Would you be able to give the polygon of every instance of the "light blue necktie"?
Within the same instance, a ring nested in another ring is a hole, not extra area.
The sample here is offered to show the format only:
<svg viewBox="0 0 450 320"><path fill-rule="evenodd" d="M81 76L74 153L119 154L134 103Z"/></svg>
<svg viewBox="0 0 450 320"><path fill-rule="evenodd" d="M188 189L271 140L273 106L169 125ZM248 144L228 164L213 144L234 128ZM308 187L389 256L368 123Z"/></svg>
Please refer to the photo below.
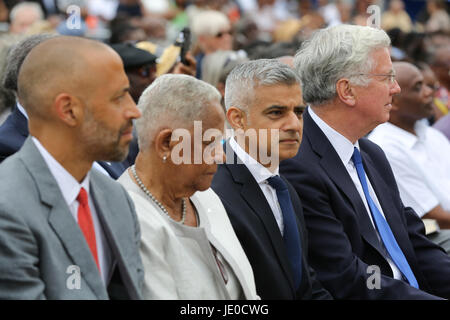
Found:
<svg viewBox="0 0 450 320"><path fill-rule="evenodd" d="M294 211L287 186L280 176L274 176L267 179L268 183L276 190L278 201L283 215L284 229L283 238L288 258L292 268L295 287L297 290L299 287L301 282L302 272L302 254L301 243Z"/></svg>
<svg viewBox="0 0 450 320"><path fill-rule="evenodd" d="M411 286L417 288L419 287L416 279L408 263L395 238L386 220L381 213L370 196L361 157L359 150L355 146L352 159L357 171L358 176L362 186L368 204L377 229L386 248L394 263L400 270Z"/></svg>

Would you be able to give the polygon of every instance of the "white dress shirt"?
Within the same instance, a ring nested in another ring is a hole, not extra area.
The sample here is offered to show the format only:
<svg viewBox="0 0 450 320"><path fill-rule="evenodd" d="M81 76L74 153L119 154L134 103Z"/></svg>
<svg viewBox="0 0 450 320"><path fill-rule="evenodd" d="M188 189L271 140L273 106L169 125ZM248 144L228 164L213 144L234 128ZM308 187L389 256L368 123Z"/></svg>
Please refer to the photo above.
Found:
<svg viewBox="0 0 450 320"><path fill-rule="evenodd" d="M356 168L351 158L352 158L355 146L359 151L359 145L358 141L354 144L349 141L348 139L332 128L327 124L309 107L307 109L312 119L319 127L325 135L337 153L351 178L363 202L369 217L380 242L384 246L380 236L376 228L360 181L357 172ZM372 199L382 215L385 219L384 213L369 179L366 173L366 180L368 185L369 193ZM386 258L392 270L395 279L402 279L401 272L390 258L391 257L386 257Z"/></svg>
<svg viewBox="0 0 450 320"><path fill-rule="evenodd" d="M90 176L89 172L81 183L81 184L53 157L35 137L32 137L32 139L45 161L51 173L55 179L67 204L74 219L78 224L78 212L79 202L76 200L82 187L87 191L89 205L94 225L98 257L102 279L106 285L109 283L110 275L113 265L112 253L107 241L102 227L90 192L89 177Z"/></svg>
<svg viewBox="0 0 450 320"><path fill-rule="evenodd" d="M266 180L271 177L279 174L279 167L276 168L273 173L263 166L247 153L236 141L232 136L229 141L230 146L242 162L248 169L258 184L262 191L269 205L276 220L278 226L282 235L284 234L284 228L283 217L276 193L276 191Z"/></svg>
<svg viewBox="0 0 450 320"><path fill-rule="evenodd" d="M427 122L422 120L415 123L415 135L390 123L380 125L369 135L369 139L376 143L384 150L393 170L400 191L401 199L405 205L413 208L420 217L427 213L438 205L441 205L443 209L450 210L450 143L442 133L435 129L429 126Z"/></svg>
<svg viewBox="0 0 450 320"><path fill-rule="evenodd" d="M24 115L27 120L29 120L27 113L21 104L17 101L16 100L16 104L20 112Z"/></svg>

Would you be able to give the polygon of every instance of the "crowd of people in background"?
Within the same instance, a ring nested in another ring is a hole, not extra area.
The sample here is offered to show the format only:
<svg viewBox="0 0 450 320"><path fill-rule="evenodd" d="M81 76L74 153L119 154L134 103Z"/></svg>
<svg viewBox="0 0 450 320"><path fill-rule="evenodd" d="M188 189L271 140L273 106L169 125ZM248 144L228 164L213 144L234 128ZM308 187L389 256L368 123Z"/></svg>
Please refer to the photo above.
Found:
<svg viewBox="0 0 450 320"><path fill-rule="evenodd" d="M11 46L28 35L40 33L52 33L82 36L112 44L131 42L157 56L158 76L174 67L178 52L171 49L183 27L190 27L192 32L192 43L190 54L195 60L195 76L212 84L222 91L225 77L235 64L246 59L273 58L294 55L301 42L309 37L314 30L343 23L361 25L366 25L371 13L367 8L376 4L380 10L380 25L390 36L392 43L391 55L393 60L427 64L432 68L436 89L432 123L447 113L450 106L448 95L449 84L448 75L442 71L448 63L449 53L445 48L449 43L450 22L446 0L413 1L391 0L304 0L212 0L208 1L166 0L79 0L75 1L51 0L22 1L16 0L0 0L0 75L4 72L6 55ZM0 88L0 113L11 109L14 104L14 97L11 91ZM203 59L217 51L230 51L207 59L218 62L203 64ZM80 10L70 11L69 6L76 6ZM0 123L7 114L2 114ZM185 71L187 75L193 71Z"/></svg>
<svg viewBox="0 0 450 320"><path fill-rule="evenodd" d="M0 179L0 252L0 298L101 299L420 299L450 298L450 153L450 3L444 0L91 0L0 0ZM280 135L276 155L268 165L261 158L262 147L270 149L270 137L256 134L257 156L253 157L245 131L278 130ZM192 141L175 142L179 128L194 136L194 121L201 121L203 133L211 128L224 134L199 147ZM196 164L177 163L172 156L180 144L203 154L215 150ZM66 279L53 277L71 265L82 267L81 290L68 290ZM381 275L379 291L368 288L368 268L376 265ZM224 128L233 128L233 136L225 136Z"/></svg>

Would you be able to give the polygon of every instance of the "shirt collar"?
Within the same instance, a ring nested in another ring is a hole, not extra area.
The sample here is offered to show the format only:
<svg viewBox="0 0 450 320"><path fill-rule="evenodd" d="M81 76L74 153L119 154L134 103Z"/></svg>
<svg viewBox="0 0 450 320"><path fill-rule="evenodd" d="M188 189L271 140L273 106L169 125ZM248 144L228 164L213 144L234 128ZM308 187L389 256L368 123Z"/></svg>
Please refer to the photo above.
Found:
<svg viewBox="0 0 450 320"><path fill-rule="evenodd" d="M382 132L383 139L394 141L398 141L403 146L410 149L419 141L419 137L397 126L388 122L380 125L373 130L375 131ZM416 122L415 126L415 130L417 134L423 137L424 133L420 123Z"/></svg>
<svg viewBox="0 0 450 320"><path fill-rule="evenodd" d="M359 149L359 145L358 141L353 145L348 139L338 132L332 128L325 122L316 114L314 112L310 106L307 109L310 115L313 120L319 127L328 139L333 147L337 153L342 162L346 165L348 164L353 154L355 146Z"/></svg>
<svg viewBox="0 0 450 320"><path fill-rule="evenodd" d="M278 165L273 173L265 167L258 162L245 151L236 141L232 136L229 141L229 144L236 154L249 170L252 175L255 179L258 184L263 182L269 178L275 175L279 175L279 169Z"/></svg>
<svg viewBox="0 0 450 320"><path fill-rule="evenodd" d="M23 107L19 102L17 99L16 104L16 105L20 112L24 115L27 120L29 120L26 110Z"/></svg>
<svg viewBox="0 0 450 320"><path fill-rule="evenodd" d="M32 136L33 141L43 157L48 167L56 181L59 187L68 206L70 206L76 199L80 191L81 187L83 187L89 195L89 181L90 171L85 177L81 184L51 155L39 141L39 140Z"/></svg>

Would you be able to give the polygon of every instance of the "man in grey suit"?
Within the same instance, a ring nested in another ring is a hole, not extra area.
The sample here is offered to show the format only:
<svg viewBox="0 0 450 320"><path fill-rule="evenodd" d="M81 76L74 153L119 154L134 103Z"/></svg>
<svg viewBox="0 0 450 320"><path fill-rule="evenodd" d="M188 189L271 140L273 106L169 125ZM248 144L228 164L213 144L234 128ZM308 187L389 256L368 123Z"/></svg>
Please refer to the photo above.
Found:
<svg viewBox="0 0 450 320"><path fill-rule="evenodd" d="M129 84L120 57L110 48L98 42L74 37L59 37L42 42L31 51L21 67L18 82L18 98L28 113L30 135L19 152L5 160L0 167L0 299L140 299L143 271L139 253L140 231L132 202L122 187L105 175L91 169L94 161L121 161L126 157L132 136L132 120L139 117L140 113L129 94Z"/></svg>

